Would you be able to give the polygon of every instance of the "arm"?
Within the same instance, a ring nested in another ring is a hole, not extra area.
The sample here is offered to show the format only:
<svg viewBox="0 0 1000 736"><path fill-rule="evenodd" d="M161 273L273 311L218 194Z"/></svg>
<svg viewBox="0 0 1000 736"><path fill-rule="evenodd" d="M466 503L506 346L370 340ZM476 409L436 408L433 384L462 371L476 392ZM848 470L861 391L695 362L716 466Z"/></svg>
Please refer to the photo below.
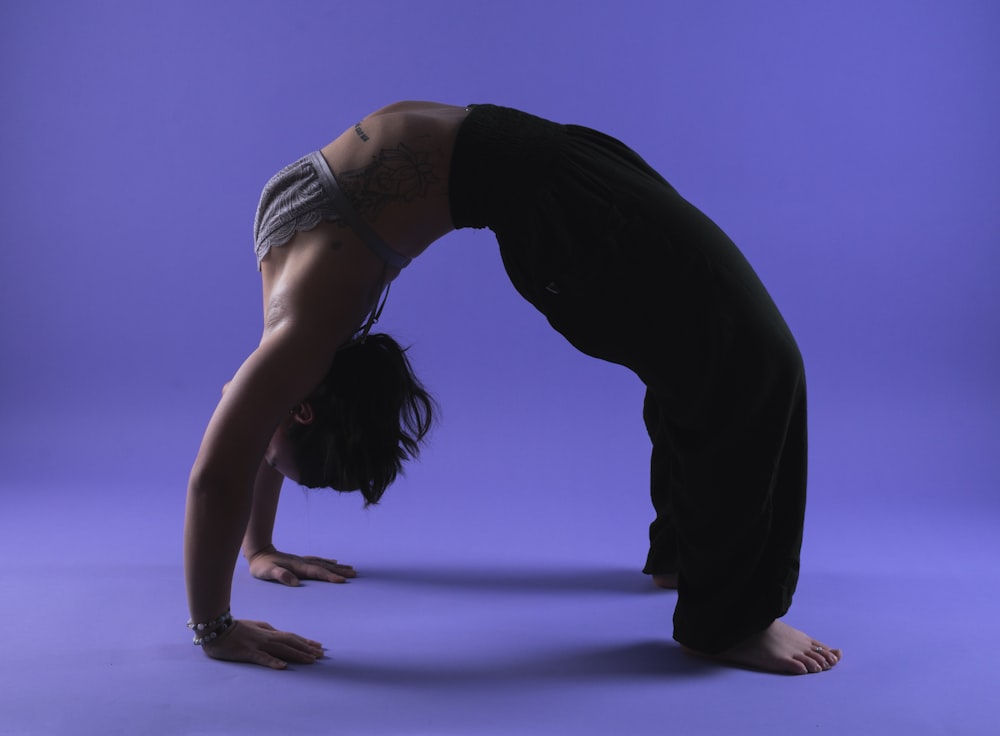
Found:
<svg viewBox="0 0 1000 736"><path fill-rule="evenodd" d="M362 244L345 232L340 243L331 244L328 227L297 235L295 245L282 252L281 269L265 260L265 331L258 347L238 370L209 422L189 480L184 533L185 574L191 618L196 622L214 621L229 608L233 571L241 545L251 521L257 475L273 433L287 413L313 390L329 367L337 347L349 338L366 312L385 266ZM238 621L236 626L203 648L209 656L284 668L285 661L312 662L320 651L317 643L274 630L263 623ZM267 483L261 495L274 500L261 505L260 517L254 519L251 534L272 525L277 487Z"/></svg>
<svg viewBox="0 0 1000 736"><path fill-rule="evenodd" d="M352 566L338 564L336 560L311 556L301 557L280 552L274 546L272 540L273 529L284 476L264 462L259 467L254 484L252 509L242 545L243 555L249 562L251 574L262 580L271 580L290 586L298 586L301 578L337 583L345 583L347 578L356 576Z"/></svg>
<svg viewBox="0 0 1000 736"><path fill-rule="evenodd" d="M184 533L185 573L192 621L200 623L215 621L228 610L234 564L251 515L255 477L274 429L293 401L288 395L303 396L308 390L300 386L315 378L309 373L292 369L291 364L309 366L295 361L303 357L293 333L267 337L238 371L211 418L189 481ZM282 669L288 661L309 662L322 654L319 644L254 621L238 621L237 625L203 646L206 654L217 658L252 662Z"/></svg>
<svg viewBox="0 0 1000 736"><path fill-rule="evenodd" d="M272 547L272 533L282 486L283 476L263 461L258 469L254 484L252 509L248 525L243 540L242 549L244 557L249 561L256 555Z"/></svg>
<svg viewBox="0 0 1000 736"><path fill-rule="evenodd" d="M189 481L185 522L185 565L189 600L193 621L212 620L228 608L233 569L252 509L254 482L270 437L285 411L281 407L296 401L287 397L279 377L288 361L283 353L292 352L293 345L284 346L280 338L265 339L241 367L220 401L208 425Z"/></svg>

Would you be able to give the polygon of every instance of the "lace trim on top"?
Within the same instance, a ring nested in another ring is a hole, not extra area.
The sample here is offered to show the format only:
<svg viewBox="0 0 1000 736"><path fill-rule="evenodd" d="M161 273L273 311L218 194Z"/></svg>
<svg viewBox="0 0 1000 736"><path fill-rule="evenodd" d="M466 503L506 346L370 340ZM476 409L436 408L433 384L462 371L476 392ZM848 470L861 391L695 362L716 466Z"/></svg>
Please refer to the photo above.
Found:
<svg viewBox="0 0 1000 736"><path fill-rule="evenodd" d="M256 215L254 225L255 250L259 270L261 261L272 247L280 247L292 239L296 232L311 230L324 221L336 221L344 219L335 204L327 198L321 179L307 156L280 170L265 186Z"/></svg>

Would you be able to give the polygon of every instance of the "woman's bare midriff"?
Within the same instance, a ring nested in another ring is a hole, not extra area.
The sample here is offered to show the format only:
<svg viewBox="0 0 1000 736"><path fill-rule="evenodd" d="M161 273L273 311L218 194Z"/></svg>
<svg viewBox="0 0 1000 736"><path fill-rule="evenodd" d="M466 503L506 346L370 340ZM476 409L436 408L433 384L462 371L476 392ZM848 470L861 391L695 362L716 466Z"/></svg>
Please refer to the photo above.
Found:
<svg viewBox="0 0 1000 736"><path fill-rule="evenodd" d="M448 179L454 142L458 129L468 113L467 108L428 102L394 103L369 115L350 127L321 151L338 181L364 218L391 248L412 259L419 255L434 241L453 230L448 195Z"/></svg>

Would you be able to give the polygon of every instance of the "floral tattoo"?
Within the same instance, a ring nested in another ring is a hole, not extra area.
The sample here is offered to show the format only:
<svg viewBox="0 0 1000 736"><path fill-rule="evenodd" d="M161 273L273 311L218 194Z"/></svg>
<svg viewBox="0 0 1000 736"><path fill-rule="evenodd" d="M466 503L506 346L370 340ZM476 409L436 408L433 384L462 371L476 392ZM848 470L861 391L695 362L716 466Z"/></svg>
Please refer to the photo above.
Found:
<svg viewBox="0 0 1000 736"><path fill-rule="evenodd" d="M427 152L417 151L400 142L395 148L382 150L372 157L372 162L361 168L341 172L338 178L341 187L360 214L370 222L375 221L387 205L399 202L411 202L416 198L428 196L429 185L438 181Z"/></svg>

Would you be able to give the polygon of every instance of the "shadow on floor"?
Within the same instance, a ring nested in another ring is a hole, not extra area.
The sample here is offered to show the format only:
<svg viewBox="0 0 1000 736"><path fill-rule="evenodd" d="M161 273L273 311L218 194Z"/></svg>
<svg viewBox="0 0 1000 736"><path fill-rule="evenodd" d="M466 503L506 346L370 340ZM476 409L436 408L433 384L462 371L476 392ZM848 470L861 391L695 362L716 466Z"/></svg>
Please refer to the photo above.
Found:
<svg viewBox="0 0 1000 736"><path fill-rule="evenodd" d="M570 649L552 650L510 661L498 661L495 656L478 663L467 660L432 662L407 662L381 663L368 658L355 660L339 655L313 666L295 668L305 677L403 688L523 688L528 682L540 685L571 682L689 678L701 678L724 673L724 668L685 654L674 642L646 641L602 646L586 646Z"/></svg>
<svg viewBox="0 0 1000 736"><path fill-rule="evenodd" d="M358 576L363 579L415 586L463 590L534 594L539 593L615 593L664 594L653 585L650 577L633 568L562 569L554 567L534 567L526 570L523 565L515 565L510 568L435 565L431 570L425 567L366 567Z"/></svg>

